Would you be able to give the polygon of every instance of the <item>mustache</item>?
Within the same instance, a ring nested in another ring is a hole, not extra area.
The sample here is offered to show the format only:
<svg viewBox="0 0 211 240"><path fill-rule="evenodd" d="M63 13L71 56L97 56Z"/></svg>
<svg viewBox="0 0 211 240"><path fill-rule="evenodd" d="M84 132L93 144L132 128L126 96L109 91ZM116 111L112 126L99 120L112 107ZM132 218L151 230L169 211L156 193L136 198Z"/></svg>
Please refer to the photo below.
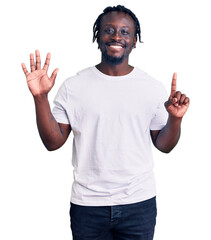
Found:
<svg viewBox="0 0 211 240"><path fill-rule="evenodd" d="M113 40L105 43L107 44L105 45L109 45L108 46L112 44L121 45L119 46L126 47L126 43L125 43L121 41L117 41Z"/></svg>

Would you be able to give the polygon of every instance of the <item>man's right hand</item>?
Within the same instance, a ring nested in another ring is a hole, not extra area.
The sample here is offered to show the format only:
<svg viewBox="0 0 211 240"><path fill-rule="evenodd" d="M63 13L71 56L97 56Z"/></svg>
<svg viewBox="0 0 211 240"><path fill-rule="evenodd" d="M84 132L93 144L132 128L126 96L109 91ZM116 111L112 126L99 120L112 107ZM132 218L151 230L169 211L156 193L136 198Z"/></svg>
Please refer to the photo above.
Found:
<svg viewBox="0 0 211 240"><path fill-rule="evenodd" d="M36 63L35 65L34 58L34 54L30 54L30 61L31 73L29 73L24 63L22 63L22 67L24 72L25 73L28 86L31 92L34 97L43 95L47 95L51 89L54 85L57 74L59 69L58 68L54 70L50 78L48 77L47 73L50 62L51 54L49 53L47 54L45 63L43 69L41 69L41 63L40 54L38 50L35 51L36 59Z"/></svg>

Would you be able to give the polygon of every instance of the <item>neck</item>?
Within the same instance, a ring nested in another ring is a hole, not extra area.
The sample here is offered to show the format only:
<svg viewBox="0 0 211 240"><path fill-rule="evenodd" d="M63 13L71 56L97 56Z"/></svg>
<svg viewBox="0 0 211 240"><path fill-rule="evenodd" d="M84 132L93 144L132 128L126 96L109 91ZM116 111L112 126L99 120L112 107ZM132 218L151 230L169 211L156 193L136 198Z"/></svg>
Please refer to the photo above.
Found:
<svg viewBox="0 0 211 240"><path fill-rule="evenodd" d="M130 66L127 61L122 62L121 64L115 65L108 64L107 62L102 59L101 63L99 63L96 67L98 70L107 75L114 76L121 76L129 74L133 69L135 67Z"/></svg>

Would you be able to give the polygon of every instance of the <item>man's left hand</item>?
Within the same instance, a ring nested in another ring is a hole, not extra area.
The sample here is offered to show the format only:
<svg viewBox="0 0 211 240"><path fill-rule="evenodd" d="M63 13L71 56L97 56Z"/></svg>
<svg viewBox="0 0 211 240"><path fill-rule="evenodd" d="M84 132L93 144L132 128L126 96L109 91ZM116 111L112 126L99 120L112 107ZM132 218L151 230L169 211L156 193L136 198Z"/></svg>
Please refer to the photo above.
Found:
<svg viewBox="0 0 211 240"><path fill-rule="evenodd" d="M173 75L171 89L171 93L169 98L168 101L165 102L165 105L166 109L170 116L177 118L182 118L186 112L189 106L190 102L189 98L184 94L183 95L180 91L176 91L176 87L177 75L175 72Z"/></svg>

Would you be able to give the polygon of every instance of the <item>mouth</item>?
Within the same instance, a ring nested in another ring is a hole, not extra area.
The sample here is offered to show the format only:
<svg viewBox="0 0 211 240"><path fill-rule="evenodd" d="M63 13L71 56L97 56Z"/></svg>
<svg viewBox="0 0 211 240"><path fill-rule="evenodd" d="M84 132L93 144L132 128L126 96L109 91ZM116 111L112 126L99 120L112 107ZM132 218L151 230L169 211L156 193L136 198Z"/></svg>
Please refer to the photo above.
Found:
<svg viewBox="0 0 211 240"><path fill-rule="evenodd" d="M121 49L125 47L121 44L115 43L107 43L107 46L112 48L115 49Z"/></svg>
<svg viewBox="0 0 211 240"><path fill-rule="evenodd" d="M115 49L122 49L124 47L116 45L115 45L111 45L108 47Z"/></svg>
<svg viewBox="0 0 211 240"><path fill-rule="evenodd" d="M123 52L124 50L124 46L119 44L109 43L111 44L107 44L107 48L109 52L110 50L114 55L114 53L119 54Z"/></svg>

